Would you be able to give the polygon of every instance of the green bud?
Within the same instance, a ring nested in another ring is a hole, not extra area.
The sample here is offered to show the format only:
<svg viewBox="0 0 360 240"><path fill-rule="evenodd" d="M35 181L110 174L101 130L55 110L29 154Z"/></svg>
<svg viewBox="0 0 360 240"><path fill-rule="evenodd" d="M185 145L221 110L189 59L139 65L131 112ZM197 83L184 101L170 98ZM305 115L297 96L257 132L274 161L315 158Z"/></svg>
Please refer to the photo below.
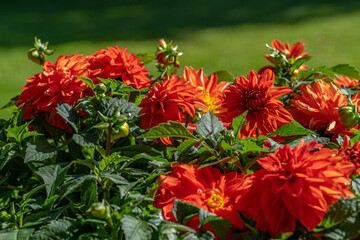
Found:
<svg viewBox="0 0 360 240"><path fill-rule="evenodd" d="M355 127L358 123L359 117L357 113L356 106L342 106L338 111L339 116L340 120L345 127L347 128L351 128Z"/></svg>
<svg viewBox="0 0 360 240"><path fill-rule="evenodd" d="M105 203L101 202L95 202L97 203L93 203L88 211L89 212L90 212L93 217L102 218L109 218L110 216L110 209Z"/></svg>

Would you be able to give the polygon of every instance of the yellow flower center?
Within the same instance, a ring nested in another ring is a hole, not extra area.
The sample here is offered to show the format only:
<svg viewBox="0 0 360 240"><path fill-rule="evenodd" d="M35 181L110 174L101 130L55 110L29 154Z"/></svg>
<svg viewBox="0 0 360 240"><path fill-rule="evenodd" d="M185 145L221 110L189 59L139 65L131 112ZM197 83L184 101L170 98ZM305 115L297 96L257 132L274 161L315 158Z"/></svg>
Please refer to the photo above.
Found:
<svg viewBox="0 0 360 240"><path fill-rule="evenodd" d="M224 203L223 201L223 197L222 197L219 195L215 193L214 193L207 199L207 203L208 207L212 208L217 209L222 207Z"/></svg>
<svg viewBox="0 0 360 240"><path fill-rule="evenodd" d="M209 93L205 93L201 98L203 100L206 105L208 109L211 113L216 114L220 112L219 110L219 106L215 104L214 103L214 98L211 98L210 94ZM205 114L207 112L206 109L203 113Z"/></svg>

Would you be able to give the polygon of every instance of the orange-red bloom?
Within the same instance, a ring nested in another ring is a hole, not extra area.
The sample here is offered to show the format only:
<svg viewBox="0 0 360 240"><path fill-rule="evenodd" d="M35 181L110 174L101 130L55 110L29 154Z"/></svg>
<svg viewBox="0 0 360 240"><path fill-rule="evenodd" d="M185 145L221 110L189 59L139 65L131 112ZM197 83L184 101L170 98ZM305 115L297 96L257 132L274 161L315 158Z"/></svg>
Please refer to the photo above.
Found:
<svg viewBox="0 0 360 240"><path fill-rule="evenodd" d="M295 61L300 58L309 56L309 53L303 53L305 47L303 42L298 42L294 44L290 47L289 43L287 43L284 45L281 41L277 40L272 40L271 45L272 48L274 48L279 51L284 53L288 59L293 58ZM278 64L278 60L273 58L268 54L266 54L265 57L267 60L274 64Z"/></svg>
<svg viewBox="0 0 360 240"><path fill-rule="evenodd" d="M227 111L221 115L221 120L226 123L231 123L233 119L248 110L246 118L247 121L245 125L239 133L239 138L253 137L258 127L260 134L265 135L274 131L279 127L290 122L292 119L292 115L283 108L283 103L278 98L293 91L288 87L273 87L275 77L273 71L267 70L260 76L253 70L251 70L248 75L247 79L243 76L235 79L235 85L232 85L225 89L223 99L223 106Z"/></svg>
<svg viewBox="0 0 360 240"><path fill-rule="evenodd" d="M202 67L197 71L191 67L185 67L183 75L185 80L187 81L198 90L198 97L203 100L206 105L208 110L216 116L218 116L226 110L221 106L222 100L221 96L222 96L225 89L230 83L223 81L218 84L217 83L218 78L216 74L211 74L210 79L204 73Z"/></svg>
<svg viewBox="0 0 360 240"><path fill-rule="evenodd" d="M353 168L350 164L341 162L341 157L336 156L336 150L326 149L315 141L305 144L303 139L297 147L292 148L288 145L277 149L274 154L271 154L264 158L258 159L258 163L264 168L253 173L248 176L243 186L247 186L247 192L240 201L241 211L244 214L256 220L258 229L268 232L273 236L279 233L294 232L297 220L310 231L322 221L324 215L329 209L332 203L336 202L340 197L355 197L348 185L350 182L349 177Z"/></svg>
<svg viewBox="0 0 360 240"><path fill-rule="evenodd" d="M343 160L344 161L351 163L354 167L353 172L354 175L356 175L360 173L360 142L358 141L351 147L350 148L350 143L348 138L346 137L345 136L343 144L340 148L338 154Z"/></svg>
<svg viewBox="0 0 360 240"><path fill-rule="evenodd" d="M186 112L189 116L193 117L195 113L195 108L206 109L205 105L196 95L196 90L192 86L188 84L180 77L174 75L170 78L168 77L160 83L155 83L155 85L138 106L142 108L138 115L143 114L140 125L143 129L148 129L163 123L170 121L174 121L184 123L186 122Z"/></svg>
<svg viewBox="0 0 360 240"><path fill-rule="evenodd" d="M350 79L350 78L346 76L340 75L340 78L334 78L334 83L338 85L341 89L343 87L350 88L354 87L360 84L360 81L355 79Z"/></svg>
<svg viewBox="0 0 360 240"><path fill-rule="evenodd" d="M243 182L244 176L233 172L222 174L217 168L209 167L204 167L198 170L199 165L193 165L180 164L176 165L172 165L173 171L166 175L161 175L159 179L161 182L154 201L154 206L163 210L163 214L166 220L175 221L172 211L174 200L178 199L185 202L190 203L207 211L214 213L223 218L231 220L233 226L239 229L245 228L244 227L237 212L242 195L239 190Z"/></svg>
<svg viewBox="0 0 360 240"><path fill-rule="evenodd" d="M306 127L319 133L332 135L332 140L335 140L338 135L341 134L352 136L353 132L347 129L341 122L339 118L338 111L339 107L347 105L348 98L332 83L328 84L320 80L309 85L300 85L301 94L293 94L294 99L290 101L294 106L288 108L289 112L293 115L294 119ZM355 94L352 99L356 104L359 100L359 95Z"/></svg>
<svg viewBox="0 0 360 240"><path fill-rule="evenodd" d="M117 79L124 82L125 84L133 87L137 89L145 88L149 88L151 80L145 76L149 74L149 71L144 67L144 63L139 60L134 53L130 55L125 48L121 49L117 46L112 47L108 47L108 50L102 49L93 54L93 58L90 67L92 71L91 77L95 82L99 82L95 77Z"/></svg>
<svg viewBox="0 0 360 240"><path fill-rule="evenodd" d="M88 57L75 54L69 57L62 55L57 59L56 63L49 62L45 62L43 67L44 71L38 74L36 74L31 78L27 79L28 83L23 87L23 91L19 97L16 105L19 106L23 105L22 109L24 109L23 119L30 119L33 117L43 116L50 125L71 131L70 127L66 123L63 118L58 115L56 109L59 102L67 103L72 106L74 106L78 99L93 95L93 92L89 86L75 76L86 77L89 75L88 66L89 66Z"/></svg>

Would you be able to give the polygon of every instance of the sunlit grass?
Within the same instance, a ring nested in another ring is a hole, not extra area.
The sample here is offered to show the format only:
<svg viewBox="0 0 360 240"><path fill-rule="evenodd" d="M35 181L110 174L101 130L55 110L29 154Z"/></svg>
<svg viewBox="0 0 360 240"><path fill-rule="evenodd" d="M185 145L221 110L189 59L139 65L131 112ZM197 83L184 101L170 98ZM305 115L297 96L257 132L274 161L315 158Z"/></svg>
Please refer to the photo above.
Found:
<svg viewBox="0 0 360 240"><path fill-rule="evenodd" d="M257 70L268 63L263 56L267 51L264 45L274 39L294 43L299 40L305 42L305 51L314 56L308 65L315 66L332 66L342 63L347 63L360 68L360 33L357 29L360 24L360 16L357 12L351 14L314 18L297 23L285 24L268 24L264 23L252 24L244 24L237 26L204 29L200 30L186 30L173 40L184 53L180 60L182 66L190 65L196 68L203 67L207 74L220 70L227 70L236 76L245 75L252 69ZM40 67L28 60L26 56L27 49L31 47L32 39L29 39L29 46L14 47L8 48L0 47L0 106L4 105L12 97L21 93L21 89L26 83L26 79L41 71ZM53 61L61 54L90 54L101 48L116 45L128 48L129 52L143 52L154 53L158 39L149 39L142 41L80 42L73 42L55 45L50 42L50 47L56 48L55 54L46 60ZM0 118L8 118L11 114L9 110L0 110ZM156 74L155 69L152 65L149 70ZM171 40L165 36L166 41Z"/></svg>

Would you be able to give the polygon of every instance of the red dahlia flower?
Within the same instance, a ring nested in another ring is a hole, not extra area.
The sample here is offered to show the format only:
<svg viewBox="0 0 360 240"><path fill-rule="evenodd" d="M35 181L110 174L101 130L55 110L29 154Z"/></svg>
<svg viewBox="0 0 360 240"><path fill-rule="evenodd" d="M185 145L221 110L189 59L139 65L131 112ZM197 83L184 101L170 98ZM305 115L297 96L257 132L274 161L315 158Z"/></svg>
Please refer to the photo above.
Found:
<svg viewBox="0 0 360 240"><path fill-rule="evenodd" d="M250 70L247 80L244 76L235 79L235 85L232 85L225 89L223 99L223 106L227 111L221 115L222 121L229 124L231 123L233 119L248 110L246 118L247 121L245 125L239 133L239 138L253 137L257 128L258 128L260 134L265 135L274 131L281 126L291 122L292 118L291 114L283 108L283 104L278 98L293 91L288 87L273 87L275 77L273 72L267 69L260 77L254 70Z"/></svg>
<svg viewBox="0 0 360 240"><path fill-rule="evenodd" d="M298 146L293 148L287 145L281 148L276 149L275 153L271 154L264 158L258 159L258 163L264 168L248 175L243 186L248 186L247 192L240 201L241 211L244 214L256 220L258 229L268 232L273 236L279 233L294 232L298 220L309 232L322 221L324 215L329 209L332 203L336 202L340 197L355 197L348 185L350 183L349 176L353 169L352 165L347 163L341 162L341 157L335 155L337 150L328 149L313 141L305 145L303 139Z"/></svg>
<svg viewBox="0 0 360 240"><path fill-rule="evenodd" d="M356 175L360 173L360 143L358 140L351 148L350 145L349 140L346 136L344 139L343 145L340 147L338 155L345 161L350 163L353 164L354 168L353 170L353 174Z"/></svg>
<svg viewBox="0 0 360 240"><path fill-rule="evenodd" d="M117 46L112 47L108 47L108 50L101 49L92 55L93 57L90 67L92 71L91 76L95 83L99 81L95 77L105 78L118 79L122 81L127 85L131 86L137 89L145 88L149 88L151 80L145 76L149 74L149 72L144 66L143 68L144 63L137 58L135 54L129 54L126 48L121 49Z"/></svg>
<svg viewBox="0 0 360 240"><path fill-rule="evenodd" d="M287 43L284 45L281 41L277 40L272 40L271 45L272 48L274 48L279 51L284 53L288 59L293 58L295 61L300 58L309 56L309 53L303 53L304 49L304 43L302 42L298 42L294 44L290 47L289 43ZM267 60L274 64L278 64L277 59L272 58L270 55L266 54L265 57Z"/></svg>
<svg viewBox="0 0 360 240"><path fill-rule="evenodd" d="M350 79L350 78L346 76L340 75L340 78L334 78L334 83L338 85L341 89L343 87L350 88L354 87L360 84L360 81L355 79Z"/></svg>
<svg viewBox="0 0 360 240"><path fill-rule="evenodd" d="M290 101L294 106L288 107L289 112L293 115L294 119L304 126L322 134L331 134L333 142L339 134L343 134L351 136L354 135L352 131L347 129L340 121L338 113L338 109L342 106L346 106L348 99L333 83L328 84L320 80L307 86L306 84L300 86L301 94L297 94L293 93L294 99ZM359 94L355 94L352 99L356 104L359 100Z"/></svg>
<svg viewBox="0 0 360 240"><path fill-rule="evenodd" d="M204 73L202 67L197 71L191 67L185 67L183 75L185 80L187 81L198 90L198 97L203 100L206 105L208 110L216 116L217 116L226 110L221 106L222 101L221 97L225 89L230 83L223 81L218 84L217 83L218 78L216 74L211 74L210 79Z"/></svg>
<svg viewBox="0 0 360 240"><path fill-rule="evenodd" d="M166 175L162 175L158 178L161 183L157 192L157 195L154 200L154 206L163 210L163 214L166 220L175 221L172 211L174 200L178 199L185 202L190 203L231 221L234 227L240 229L244 228L237 212L239 205L239 199L243 196L239 190L243 182L244 176L233 172L222 174L217 168L211 167L205 167L198 169L199 165L192 165L180 164L178 165L172 165L173 171Z"/></svg>
<svg viewBox="0 0 360 240"><path fill-rule="evenodd" d="M169 121L174 121L184 123L186 122L186 112L189 116L193 117L195 113L195 108L206 109L206 107L202 101L196 96L196 90L192 86L188 84L180 77L174 75L170 78L168 77L160 83L155 83L155 85L148 93L147 95L138 106L142 108L138 115L143 114L140 125L143 129L148 129L158 125L161 123L165 123Z"/></svg>
<svg viewBox="0 0 360 240"><path fill-rule="evenodd" d="M53 126L71 131L70 127L66 123L63 118L58 115L56 109L59 102L67 103L72 106L74 106L78 99L93 95L93 92L89 86L75 76L85 77L89 77L88 65L89 67L88 57L75 54L69 57L62 55L57 59L56 63L49 62L45 62L43 66L44 71L38 74L36 74L31 78L27 79L28 83L21 89L23 90L16 103L17 107L23 105L22 109L24 110L23 119L30 119L33 117L44 116L47 122Z"/></svg>

